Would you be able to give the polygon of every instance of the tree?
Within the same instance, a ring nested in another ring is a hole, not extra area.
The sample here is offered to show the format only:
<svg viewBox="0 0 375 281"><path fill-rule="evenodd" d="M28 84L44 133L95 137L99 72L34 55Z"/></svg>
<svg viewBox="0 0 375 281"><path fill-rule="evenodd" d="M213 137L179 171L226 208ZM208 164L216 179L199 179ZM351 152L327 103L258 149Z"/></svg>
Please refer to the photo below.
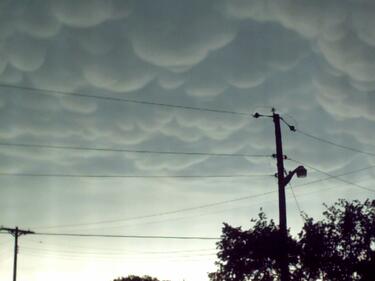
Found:
<svg viewBox="0 0 375 281"><path fill-rule="evenodd" d="M280 238L279 231L273 220L268 222L265 214L262 212L258 215L258 219L251 219L255 224L253 228L248 230L243 231L240 227L235 228L225 223L222 231L221 240L217 244L219 251L217 255L220 261L216 262L219 271L208 274L211 281L219 281L226 280L230 281L257 280L267 281L276 280L279 275L280 271L278 264L280 256ZM288 235L288 246L290 253L290 261L293 266L296 266L297 260L297 242Z"/></svg>
<svg viewBox="0 0 375 281"><path fill-rule="evenodd" d="M126 277L121 277L114 280L115 281L160 281L156 278L154 278L147 275L145 275L141 277L134 275L129 275Z"/></svg>
<svg viewBox="0 0 375 281"><path fill-rule="evenodd" d="M288 246L289 262L292 280L316 280L320 279L334 281L358 280L369 281L375 276L375 201L366 200L363 204L358 201L348 202L344 200L340 200L331 207L326 206L322 221L316 221L304 214L305 223L297 238L288 236ZM217 271L209 274L210 281L243 281L247 280L266 281L279 280L280 238L279 229L272 220L268 221L265 215L262 211L256 220L252 220L255 224L250 230L244 230L224 224L222 231L221 240L217 243L218 251Z"/></svg>
<svg viewBox="0 0 375 281"><path fill-rule="evenodd" d="M367 280L373 280L375 273L375 200L366 200L363 204L358 201L348 202L344 200L340 200L331 207L326 206L326 210L323 214L325 219L316 222L311 218L305 218L305 224L299 236L299 240L302 271L310 273L310 278L336 281Z"/></svg>

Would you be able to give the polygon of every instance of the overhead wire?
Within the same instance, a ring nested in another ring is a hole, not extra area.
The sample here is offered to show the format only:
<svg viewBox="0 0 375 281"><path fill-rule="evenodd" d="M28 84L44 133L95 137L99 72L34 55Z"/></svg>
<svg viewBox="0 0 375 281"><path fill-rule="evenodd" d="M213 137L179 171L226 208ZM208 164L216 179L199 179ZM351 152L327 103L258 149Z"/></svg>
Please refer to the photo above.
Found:
<svg viewBox="0 0 375 281"><path fill-rule="evenodd" d="M182 249L151 251L135 251L127 249L122 249L116 248L116 251L108 251L108 248L103 248L99 249L90 247L77 247L75 244L72 248L70 244L68 248L59 244L52 248L38 247L39 248L34 247L24 246L28 241L23 241L21 249L23 253L33 253L45 256L60 258L66 258L70 257L75 258L95 257L95 259L122 259L120 260L131 259L132 261L140 259L144 262L149 260L160 259L160 258L164 261L170 261L170 259L181 259L185 260L189 258L214 256L217 252L216 248ZM40 246L40 243L34 243Z"/></svg>
<svg viewBox="0 0 375 281"><path fill-rule="evenodd" d="M5 84L0 84L0 87L5 88L11 88L30 91L35 94L44 94L42 95L51 94L61 96L70 96L88 98L92 98L102 100L119 101L129 103L160 106L172 108L176 108L188 110L192 110L242 115L250 116L248 113L224 110L198 107L187 106L170 104L139 100L128 99L116 97L110 97L85 94L84 93L60 91L30 87ZM209 153L197 152L173 152L163 151L141 150L134 150L102 148L77 147L71 146L47 145L27 144L0 143L0 145L15 146L32 147L57 149L87 150L120 152L141 153L148 153L182 155L196 155L219 156L250 157L270 157L265 155L234 154ZM375 156L375 153L365 151L355 148L335 143L331 141L320 138L302 131L298 129L297 132L322 142L355 152L362 153L373 156ZM335 178L343 182L359 187L368 191L375 192L375 191L357 184L337 178L340 176L333 176L320 170L310 166L311 169L314 169L329 176L329 178ZM80 175L29 175L24 174L24 176L54 176L75 177L79 177ZM86 177L91 175L82 175Z"/></svg>
<svg viewBox="0 0 375 281"><path fill-rule="evenodd" d="M364 167L357 169L353 170L343 173L335 175L330 175L330 176L315 180L307 182L307 183L300 184L294 187L301 187L317 183L325 181L331 179L338 178L349 175L361 172L366 170L373 169L375 168L375 165L371 165L371 166ZM287 160L289 160L288 158Z"/></svg>
<svg viewBox="0 0 375 281"><path fill-rule="evenodd" d="M175 214L185 212L203 209L218 206L225 204L229 204L234 202L246 200L259 197L270 194L275 193L275 190L246 196L245 196L228 200L220 201L202 205L191 207L178 209L170 211L162 212L151 214L131 217L125 218L105 220L82 223L67 224L47 226L33 227L35 229L44 229L63 228L80 227L85 226L98 225L122 222L132 221L142 219L157 217Z"/></svg>
<svg viewBox="0 0 375 281"><path fill-rule="evenodd" d="M218 240L221 238L217 237L194 236L173 236L151 235L132 235L110 234L99 234L77 233L71 233L51 232L35 232L31 234L28 235L48 236L69 237L92 238L117 238L140 239L148 239L179 240Z"/></svg>
<svg viewBox="0 0 375 281"><path fill-rule="evenodd" d="M181 213L213 207L245 200L252 199L276 193L276 190L274 190L265 192L236 198L202 205L179 209L163 212L145 215L125 218L105 220L88 222L82 223L70 224L66 224L47 226L37 226L32 228L41 229L71 228L77 227L81 227L103 225L121 222L129 222L143 219L159 217ZM375 164L371 166L363 167L359 169L352 170L347 172L335 175L330 175L324 178L311 181L301 184L294 186L294 188L298 188L309 185L314 184L325 181L330 179L337 178L361 172L367 170L375 168ZM171 219L166 219L161 222L169 221Z"/></svg>
<svg viewBox="0 0 375 281"><path fill-rule="evenodd" d="M127 256L140 257L161 256L166 257L171 256L180 257L184 257L188 255L190 256L194 254L204 255L209 253L212 254L212 252L217 250L214 248L207 250L195 250L173 251L162 251L158 253L152 252L137 252L125 250L119 250L115 252L101 251L77 251L58 248L44 248L46 247L39 248L26 246L22 246L22 249L27 249L45 252L61 253L68 254L87 255L110 256Z"/></svg>
<svg viewBox="0 0 375 281"><path fill-rule="evenodd" d="M295 202L295 204L300 216L302 217L303 212L301 207L299 203L296 195L293 188L291 183L287 184L289 185L291 192Z"/></svg>
<svg viewBox="0 0 375 281"><path fill-rule="evenodd" d="M248 154L246 153L221 153L199 152L173 151L146 150L132 149L113 148L103 147L97 147L75 146L56 145L42 144L18 143L0 142L0 146L9 146L31 148L49 149L66 150L73 150L94 151L117 152L130 153L153 154L177 155L198 156L204 156L227 157L253 157L257 158L258 157L262 158L263 157L271 157L271 155Z"/></svg>
<svg viewBox="0 0 375 281"><path fill-rule="evenodd" d="M295 202L295 204L300 216L302 216L302 210L298 201L296 195L294 191L291 183L289 182L288 184L290 188L291 192ZM287 172L284 168L284 172L286 176L287 174Z"/></svg>
<svg viewBox="0 0 375 281"><path fill-rule="evenodd" d="M210 257L216 256L213 252L212 254L193 255L185 256L169 257L165 257L162 259L155 257L147 257L145 258L125 256L89 256L90 258L95 257L95 262L112 261L121 261L121 262L125 261L133 263L140 263L144 264L146 262L153 262L151 263L160 262L182 262L201 261ZM34 250L27 249L23 254L29 256L40 258L48 257L49 259L51 258L64 260L76 262L74 261L78 260L82 260L82 259L87 261L88 256L67 254L57 253L57 254L42 252Z"/></svg>
<svg viewBox="0 0 375 281"><path fill-rule="evenodd" d="M71 92L40 88L26 86L22 86L2 83L0 86L2 88L9 88L22 90L29 91L34 94L39 94L46 95L47 93L55 95L64 96L71 96L76 97L91 98L103 100L119 101L129 103L141 104L146 105L151 105L190 110L212 112L239 115L248 116L252 116L248 113L226 110L215 109L199 107L187 106L164 103L155 102L139 100L117 97L94 95L76 92ZM332 145L355 152L375 156L375 153L365 151L355 148L349 146L343 145L321 138L308 133L296 128L296 131L303 135L325 143ZM288 116L292 118L289 114Z"/></svg>
<svg viewBox="0 0 375 281"><path fill-rule="evenodd" d="M72 92L56 90L40 88L26 86L22 86L2 83L0 84L0 88L8 88L21 90L28 91L33 94L44 95L50 95L70 97L90 98L99 100L103 100L121 102L128 103L145 105L158 106L169 108L176 108L186 110L200 111L218 113L246 116L250 117L251 114L243 112L234 111L217 109L201 107L189 106L172 104L132 99L121 97L106 96L94 95L84 93L76 92Z"/></svg>
<svg viewBox="0 0 375 281"><path fill-rule="evenodd" d="M341 178L330 174L322 170L305 163L298 160L294 160L294 159L289 158L287 159L296 163L301 164L309 168L318 172L326 175L330 178L335 179L341 182L354 186L363 190L364 190L375 193L375 190L358 184L353 182L342 179ZM362 168L361 170L363 170Z"/></svg>
<svg viewBox="0 0 375 281"><path fill-rule="evenodd" d="M339 144L335 142L318 137L309 133L303 131L297 128L296 131L301 134L305 136L330 145L334 146L351 151L358 153L365 154L371 156L375 156L375 153L366 151L356 148L345 145Z"/></svg>
<svg viewBox="0 0 375 281"><path fill-rule="evenodd" d="M70 237L93 238L120 238L143 239L168 239L191 240L218 240L221 238L215 237L193 236L170 236L148 235L130 235L108 234L98 234L76 233L72 233L50 232L35 232L30 235L51 236ZM331 178L331 175L325 172L297 160L288 159L295 162L306 166L311 169L315 170L330 176ZM359 186L355 183L344 181L346 180L339 179L339 180L347 183L352 185ZM375 191L367 188L364 189L375 192ZM338 179L338 178L332 175L332 178ZM364 188L360 186L359 187Z"/></svg>
<svg viewBox="0 0 375 281"><path fill-rule="evenodd" d="M48 177L71 178L238 178L261 177L269 177L272 175L262 174L241 174L235 175L237 174L225 175L117 175L97 174L93 175L89 174L57 174L35 173L18 173L4 172L0 172L0 176L23 177Z"/></svg>
<svg viewBox="0 0 375 281"><path fill-rule="evenodd" d="M61 249L61 248L65 249L64 251L76 253L85 253L89 254L94 253L99 253L106 254L104 253L113 254L117 254L125 252L130 254L151 255L164 255L186 253L190 253L211 252L217 249L215 248L195 248L183 249L179 248L171 250L166 250L144 251L131 250L127 248L125 250L118 247L116 249L112 249L107 247L103 248L92 247L91 243L89 247L82 247L82 245L71 244L67 244L63 245L60 243L43 243L38 240L31 240L29 238L21 243L24 245L31 245L31 247L28 246L25 247L29 248L41 249L46 250L53 251L56 249ZM39 246L44 245L42 248L35 248L37 244ZM53 248L49 248L48 246L54 246ZM47 244L47 248L43 247Z"/></svg>

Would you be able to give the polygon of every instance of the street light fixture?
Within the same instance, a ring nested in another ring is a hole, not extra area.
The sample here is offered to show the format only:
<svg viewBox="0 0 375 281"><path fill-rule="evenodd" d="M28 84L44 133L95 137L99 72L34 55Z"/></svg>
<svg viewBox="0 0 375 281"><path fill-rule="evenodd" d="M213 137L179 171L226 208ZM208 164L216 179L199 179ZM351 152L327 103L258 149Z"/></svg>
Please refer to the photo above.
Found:
<svg viewBox="0 0 375 281"><path fill-rule="evenodd" d="M297 177L302 178L306 177L307 175L307 171L305 167L303 166L298 166L295 170L295 171L297 175Z"/></svg>
<svg viewBox="0 0 375 281"><path fill-rule="evenodd" d="M294 175L296 174L298 178L303 178L307 176L307 171L305 167L303 166L298 166L297 168L292 171L289 172L288 175L285 176L283 183L284 187L288 184Z"/></svg>

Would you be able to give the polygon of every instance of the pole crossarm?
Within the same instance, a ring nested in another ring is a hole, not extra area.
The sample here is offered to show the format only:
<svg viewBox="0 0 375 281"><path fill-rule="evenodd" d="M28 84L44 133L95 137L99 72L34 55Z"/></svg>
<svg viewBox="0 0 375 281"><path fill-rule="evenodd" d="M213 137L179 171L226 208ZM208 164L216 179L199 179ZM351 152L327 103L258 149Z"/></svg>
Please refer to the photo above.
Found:
<svg viewBox="0 0 375 281"><path fill-rule="evenodd" d="M9 233L14 236L17 235L19 236L24 235L30 234L34 234L36 233L30 230L23 230L16 227L17 228L10 228L4 227L0 227L0 231L7 231Z"/></svg>

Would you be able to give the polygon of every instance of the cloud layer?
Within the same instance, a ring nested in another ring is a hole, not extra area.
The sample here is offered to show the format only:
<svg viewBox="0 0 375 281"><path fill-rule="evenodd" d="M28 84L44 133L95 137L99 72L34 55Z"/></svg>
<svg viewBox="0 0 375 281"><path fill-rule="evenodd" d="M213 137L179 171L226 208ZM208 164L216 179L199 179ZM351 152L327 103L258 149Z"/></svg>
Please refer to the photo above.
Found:
<svg viewBox="0 0 375 281"><path fill-rule="evenodd" d="M4 223L34 226L103 220L120 217L138 216L194 206L274 190L275 161L271 158L155 155L130 153L11 147L4 143L26 143L122 149L272 155L275 150L273 122L268 118L253 119L250 114L256 111L268 115L274 105L285 120L302 130L343 145L375 153L375 37L374 24L375 4L369 0L133 0L60 0L12 1L0 0L0 173L19 173L122 175L227 175L262 174L261 178L179 179L81 179L0 177L3 188L0 205L4 207ZM167 223L137 226L115 224L114 231L175 235L218 234L223 219L236 224L248 224L250 214L256 214L261 204L272 217L276 217L276 194L254 200L212 210L198 212L168 227ZM374 163L374 157L321 143L290 131L283 125L284 152L289 158L299 160L331 174L342 173ZM364 190L358 191L342 183L330 181L324 185L298 189L297 195L315 194L302 198L302 206L316 215L322 201L333 201L336 197L363 198L372 196ZM121 102L120 99L134 100L240 112L248 115L227 114ZM371 187L375 174L369 171L348 179ZM315 180L325 176L309 168L307 180ZM289 211L291 224L298 225L299 217L293 211ZM61 92L23 90L16 87L30 87ZM285 161L286 170L292 170L297 163ZM76 97L62 94L65 92L84 94ZM288 210L293 210L295 203L289 200ZM101 99L84 97L83 95L97 96ZM104 100L108 96L119 100ZM202 269L202 281L207 272ZM9 89L4 84L16 86Z"/></svg>

